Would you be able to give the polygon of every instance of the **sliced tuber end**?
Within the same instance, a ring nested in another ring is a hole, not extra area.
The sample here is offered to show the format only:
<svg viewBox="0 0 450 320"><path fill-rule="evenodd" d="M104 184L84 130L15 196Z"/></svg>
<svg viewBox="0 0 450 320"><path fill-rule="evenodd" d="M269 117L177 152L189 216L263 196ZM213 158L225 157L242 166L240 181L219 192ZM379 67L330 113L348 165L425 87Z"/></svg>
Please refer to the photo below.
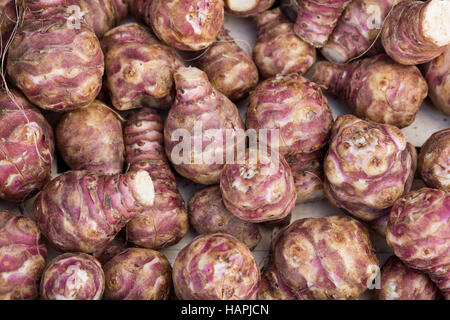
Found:
<svg viewBox="0 0 450 320"><path fill-rule="evenodd" d="M130 177L129 183L134 195L139 202L143 205L147 207L153 206L155 196L155 192L153 182L148 172L143 170L138 171L133 173Z"/></svg>
<svg viewBox="0 0 450 320"><path fill-rule="evenodd" d="M258 5L259 1L260 0L227 0L227 5L229 9L235 12L245 12L249 11L253 9Z"/></svg>
<svg viewBox="0 0 450 320"><path fill-rule="evenodd" d="M441 47L450 44L450 31L449 24L448 20L450 16L450 1L446 0L433 0L427 3L423 13L422 25L422 29L424 36L433 41L436 45Z"/></svg>

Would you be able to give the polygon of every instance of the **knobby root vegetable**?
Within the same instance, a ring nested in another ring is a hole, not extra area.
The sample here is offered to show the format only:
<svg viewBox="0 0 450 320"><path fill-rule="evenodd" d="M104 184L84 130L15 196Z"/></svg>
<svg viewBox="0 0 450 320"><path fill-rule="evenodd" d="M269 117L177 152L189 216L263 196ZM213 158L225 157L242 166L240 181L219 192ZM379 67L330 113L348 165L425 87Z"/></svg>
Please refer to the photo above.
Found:
<svg viewBox="0 0 450 320"><path fill-rule="evenodd" d="M105 52L105 62L106 84L110 94L112 104L119 110L125 110L137 108L144 106L163 108L167 108L171 105L163 102L167 99L172 100L173 78L174 71L184 65L180 57L175 51L156 40L147 29L134 23L129 23L115 28L106 33L102 41L102 46Z"/></svg>
<svg viewBox="0 0 450 320"><path fill-rule="evenodd" d="M396 5L385 22L381 35L383 46L387 54L394 60L399 63L407 65L414 65L424 63L432 60L440 55L444 52L446 46L450 44L450 29L448 26L448 18L450 15L450 2L447 0L430 0L425 2L419 1L402 1Z"/></svg>
<svg viewBox="0 0 450 320"><path fill-rule="evenodd" d="M269 258L268 262L264 267L261 274L261 282L258 293L258 300L297 300L297 298L290 288L284 283L280 276L280 274L274 263L272 258Z"/></svg>
<svg viewBox="0 0 450 320"><path fill-rule="evenodd" d="M295 205L297 195L291 170L283 156L273 151L265 151L261 148L257 149L248 149L243 160L233 164L226 164L220 177L220 186L224 204L227 209L234 215L243 220L255 223L265 222L283 219L291 213Z"/></svg>
<svg viewBox="0 0 450 320"><path fill-rule="evenodd" d="M439 298L439 292L435 285L428 276L428 275L420 271L408 267L399 259L395 256L391 256L381 269L381 288L376 291L377 297L380 300L435 300Z"/></svg>
<svg viewBox="0 0 450 320"><path fill-rule="evenodd" d="M381 123L394 125L400 128L408 126L414 122L417 113L423 101L427 97L428 87L417 66L404 66L396 63L387 56L383 54L342 65L323 61L316 64L312 77L313 81L327 88L329 92L345 100L354 114L361 118Z"/></svg>
<svg viewBox="0 0 450 320"><path fill-rule="evenodd" d="M430 277L440 290L446 299L450 299L450 193L445 191L427 188L423 188L419 190L411 192L404 197L397 201L391 212L386 234L386 239L388 244L393 250L396 256L402 260L405 264L412 268L427 272Z"/></svg>
<svg viewBox="0 0 450 320"><path fill-rule="evenodd" d="M64 114L59 120L55 129L57 147L61 156L72 170L84 170L107 174L117 174L122 173L124 162L124 146L122 125L116 114L100 101L96 100L87 107L82 109L72 111Z"/></svg>
<svg viewBox="0 0 450 320"><path fill-rule="evenodd" d="M321 49L321 53L330 61L337 63L344 63L365 53L377 39L380 33L386 18L394 6L402 0L355 0L349 4L340 18L336 27L325 46Z"/></svg>
<svg viewBox="0 0 450 320"><path fill-rule="evenodd" d="M259 84L257 88L251 93L248 112L247 111L246 125L247 129L254 129L258 132L263 129L279 130L279 152L284 155L299 153L309 153L323 148L328 142L333 121L331 110L326 99L318 85L295 73L284 76L278 76L267 80ZM272 135L267 143L273 147Z"/></svg>
<svg viewBox="0 0 450 320"><path fill-rule="evenodd" d="M303 40L317 48L323 47L332 33L337 23L339 18L351 0L305 0L301 1L297 1L298 7L298 12L296 22L294 25L294 32Z"/></svg>
<svg viewBox="0 0 450 320"><path fill-rule="evenodd" d="M75 28L71 24L73 18L71 13L63 6L58 6L26 14L20 27L8 51L7 70L10 77L32 103L41 108L56 111L66 111L81 108L90 104L98 94L101 88L104 69L104 59L99 41L89 26L85 23L84 19L78 21L79 27Z"/></svg>
<svg viewBox="0 0 450 320"><path fill-rule="evenodd" d="M439 56L439 57L428 63L423 67L423 72L429 86L429 96L435 106L446 115L450 115L450 45L448 45L443 54Z"/></svg>
<svg viewBox="0 0 450 320"><path fill-rule="evenodd" d="M0 210L0 300L26 300L37 299L39 292L39 281L42 273L45 267L46 249L44 245L40 241L40 233L36 224L31 218L22 216L16 216L9 212Z"/></svg>
<svg viewBox="0 0 450 320"><path fill-rule="evenodd" d="M151 5L152 0L125 0L128 2L130 14L136 19L139 21L144 21L144 15L150 12L146 8Z"/></svg>
<svg viewBox="0 0 450 320"><path fill-rule="evenodd" d="M113 7L114 11L115 25L117 25L124 19L128 16L129 6L129 0L111 0Z"/></svg>
<svg viewBox="0 0 450 320"><path fill-rule="evenodd" d="M325 153L325 149L321 149L310 153L299 153L286 156L286 160L290 167L292 172L297 194L297 204L324 199L323 184L324 180L323 163Z"/></svg>
<svg viewBox="0 0 450 320"><path fill-rule="evenodd" d="M54 149L54 138L52 129L48 123L38 110L31 105L19 91L15 90L10 91L11 96L3 89L0 88L0 198L14 202L20 202L28 199L35 195L49 180L50 178Z"/></svg>
<svg viewBox="0 0 450 320"><path fill-rule="evenodd" d="M425 143L422 147L419 156L418 169L423 181L430 187L450 192L450 128L435 132Z"/></svg>
<svg viewBox="0 0 450 320"><path fill-rule="evenodd" d="M100 262L90 255L83 253L67 253L57 257L51 261L45 270L41 280L41 285L40 290L42 299L47 300L101 300L105 287L105 277Z"/></svg>
<svg viewBox="0 0 450 320"><path fill-rule="evenodd" d="M356 217L368 222L373 221L389 213L396 200L400 198L410 190L414 176L417 162L417 153L415 148L406 141L404 135L397 127L379 124L359 119L351 115L339 116L334 125L329 150L324 162L325 182L324 188L326 197L336 206L344 209Z"/></svg>
<svg viewBox="0 0 450 320"><path fill-rule="evenodd" d="M176 244L184 237L189 228L188 217L183 199L179 191L173 174L164 152L163 139L163 121L155 109L144 108L128 116L124 131L126 148L126 161L130 171L146 170L152 178L155 191L155 198L153 207L145 212L140 216L130 221L127 225L127 239L137 245L152 249L158 249Z"/></svg>
<svg viewBox="0 0 450 320"><path fill-rule="evenodd" d="M109 30L114 27L115 23L115 10L113 5L112 0L76 0L76 4L80 7L81 11L85 13L83 17L88 25L92 28L98 38L102 38L103 35Z"/></svg>
<svg viewBox="0 0 450 320"><path fill-rule="evenodd" d="M379 269L377 256L370 240L368 232L361 223L349 217L330 216L325 218L319 218L301 219L296 221L278 236L274 245L274 259L275 267L284 283L289 286L298 299L303 300L308 299L357 299L370 285L377 275Z"/></svg>
<svg viewBox="0 0 450 320"><path fill-rule="evenodd" d="M254 16L270 8L274 4L275 0L225 0L225 6L226 12L232 15L240 17L249 17Z"/></svg>
<svg viewBox="0 0 450 320"><path fill-rule="evenodd" d="M92 255L103 265L107 263L109 261L115 256L123 251L125 246L125 243L117 244L115 244L113 239L113 242L109 243L106 247L96 251Z"/></svg>
<svg viewBox="0 0 450 320"><path fill-rule="evenodd" d="M11 35L15 24L17 19L15 4L15 0L0 0L0 34L1 40L0 42L1 48L0 52L3 52L7 42Z"/></svg>
<svg viewBox="0 0 450 320"><path fill-rule="evenodd" d="M151 178L146 171L141 170L121 175L100 175L83 171L69 171L64 173L48 183L38 196L33 207L33 212L42 232L52 245L63 251L78 251L88 253L93 253L105 247L116 235L127 222L151 207L154 201L154 190Z"/></svg>
<svg viewBox="0 0 450 320"><path fill-rule="evenodd" d="M198 183L207 184L217 184L225 162L229 162L228 155L234 152L237 146L245 145L244 127L237 108L233 103L210 84L206 74L199 69L190 67L191 68L181 68L175 73L174 78L177 91L175 102L169 112L164 129L164 142L166 153L174 167L181 175ZM180 142L180 136L184 140ZM237 140L234 144L232 139Z"/></svg>
<svg viewBox="0 0 450 320"><path fill-rule="evenodd" d="M222 233L217 233L209 235L203 235L196 238L184 248L179 253L173 266L173 277L175 293L178 298L184 300L252 300L256 299L257 294L260 282L260 273L256 262L251 252L246 245L230 235Z"/></svg>
<svg viewBox="0 0 450 320"><path fill-rule="evenodd" d="M180 50L193 51L203 50L212 44L222 27L224 20L224 4L223 0L192 0L188 2L180 0L152 0L150 4L146 8L145 18L147 25L151 26L156 36L170 46Z"/></svg>
<svg viewBox="0 0 450 320"><path fill-rule="evenodd" d="M198 58L198 65L207 75L212 85L226 96L232 100L237 100L246 97L250 91L254 89L258 83L259 78L258 69L250 56L243 49L239 47L226 29L222 29L219 33L215 42Z"/></svg>
<svg viewBox="0 0 450 320"><path fill-rule="evenodd" d="M169 262L165 256L154 250L138 248L129 248L119 254L109 261L104 267L106 281L105 298L113 300L167 300L170 296L172 285L172 269Z"/></svg>
<svg viewBox="0 0 450 320"><path fill-rule="evenodd" d="M279 7L269 11L265 11L254 18L258 31L258 37L253 50L253 57L261 73L262 77L267 78L280 74L285 75L296 72L302 74L306 72L316 61L316 49L302 40L293 33L293 24L286 19Z"/></svg>
<svg viewBox="0 0 450 320"><path fill-rule="evenodd" d="M194 228L197 233L202 234L210 234L220 232L230 234L248 246L252 250L258 245L261 240L261 235L257 225L240 219L234 216L223 204L220 188L218 185L204 188L196 192L189 201L188 205L188 209L190 225Z"/></svg>

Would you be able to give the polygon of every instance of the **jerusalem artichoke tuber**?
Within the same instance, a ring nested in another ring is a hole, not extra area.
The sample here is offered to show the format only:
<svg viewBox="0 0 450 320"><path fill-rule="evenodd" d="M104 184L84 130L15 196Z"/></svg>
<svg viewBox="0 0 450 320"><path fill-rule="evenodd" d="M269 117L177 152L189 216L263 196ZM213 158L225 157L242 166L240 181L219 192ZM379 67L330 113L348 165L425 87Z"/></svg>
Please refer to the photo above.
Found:
<svg viewBox="0 0 450 320"><path fill-rule="evenodd" d="M225 6L226 12L232 15L240 17L249 17L254 16L270 8L274 4L275 0L225 0Z"/></svg>

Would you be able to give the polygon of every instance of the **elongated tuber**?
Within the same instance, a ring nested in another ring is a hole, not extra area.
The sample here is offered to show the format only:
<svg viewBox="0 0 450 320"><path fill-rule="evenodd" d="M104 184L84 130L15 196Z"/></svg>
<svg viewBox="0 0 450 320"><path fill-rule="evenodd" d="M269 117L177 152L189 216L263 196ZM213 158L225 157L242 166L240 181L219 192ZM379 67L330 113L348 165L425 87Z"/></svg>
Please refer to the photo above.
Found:
<svg viewBox="0 0 450 320"><path fill-rule="evenodd" d="M314 218L297 220L277 237L274 246L274 259L275 267L283 280L300 300L349 299L356 299L363 293L376 277L378 272L378 260L366 229L361 223L349 217L330 216L325 218Z"/></svg>
<svg viewBox="0 0 450 320"><path fill-rule="evenodd" d="M72 170L84 170L108 174L117 174L122 173L124 162L124 145L122 127L121 123L116 114L100 101L96 100L87 107L79 110L75 110L64 114L59 120L55 129L57 146L61 156Z"/></svg>
<svg viewBox="0 0 450 320"><path fill-rule="evenodd" d="M381 269L381 288L376 292L379 300L436 300L439 296L438 289L428 276L428 275L420 271L408 267L399 259L395 256L391 256Z"/></svg>
<svg viewBox="0 0 450 320"><path fill-rule="evenodd" d="M172 284L172 269L169 262L165 256L155 250L136 248L129 248L117 255L107 263L104 267L106 281L105 298L115 300L167 300L171 292Z"/></svg>
<svg viewBox="0 0 450 320"><path fill-rule="evenodd" d="M47 252L45 246L40 241L40 233L37 225L31 218L22 216L16 216L9 212L0 210L0 300L26 300L37 299L39 292L39 284L40 278L45 267L45 260Z"/></svg>
<svg viewBox="0 0 450 320"><path fill-rule="evenodd" d="M230 234L248 246L252 250L257 246L261 239L261 235L257 225L251 223L240 219L234 216L223 204L221 192L219 186L210 186L196 192L189 201L188 208L190 224L199 234L210 234L220 232Z"/></svg>
<svg viewBox="0 0 450 320"><path fill-rule="evenodd" d="M326 98L317 85L298 74L293 73L286 76L278 76L267 80L259 84L257 88L251 93L246 122L246 127L258 131L265 129L279 130L279 152L284 155L300 153L309 153L323 148L328 142L333 121L332 113ZM266 142L272 146L272 136Z"/></svg>
<svg viewBox="0 0 450 320"><path fill-rule="evenodd" d="M82 18L76 28L71 25L73 18L70 12L64 6L57 6L34 12L26 9L27 13L8 51L7 70L10 77L32 103L41 108L56 111L66 111L85 107L93 101L101 89L104 66L103 55L99 41L92 30Z"/></svg>
<svg viewBox="0 0 450 320"><path fill-rule="evenodd" d="M78 251L88 253L93 253L107 245L127 222L151 207L154 201L154 190L151 178L146 171L142 170L121 175L100 175L83 171L69 171L59 176L46 185L35 201L33 208L33 212L42 232L52 245L63 251Z"/></svg>
<svg viewBox="0 0 450 320"><path fill-rule="evenodd" d="M51 261L45 270L42 277L40 290L41 296L44 300L99 300L102 298L105 286L105 277L100 262L90 255L82 253L67 253L57 257Z"/></svg>
<svg viewBox="0 0 450 320"><path fill-rule="evenodd" d="M286 156L286 160L291 169L293 176L297 194L297 204L324 199L323 185L324 181L323 162L326 151L322 149L310 153L298 153Z"/></svg>
<svg viewBox="0 0 450 320"><path fill-rule="evenodd" d="M296 72L302 74L306 72L314 63L316 59L316 49L296 36L293 30L293 24L286 19L279 7L271 10L261 13L254 18L258 31L258 37L253 50L253 57L263 77L268 78L280 74L285 75Z"/></svg>
<svg viewBox="0 0 450 320"><path fill-rule="evenodd" d="M179 253L173 266L173 277L175 293L179 299L186 300L253 300L256 298L260 282L260 273L255 260L251 252L246 245L239 241L231 235L219 233L208 235L203 235L196 238L184 248Z"/></svg>
<svg viewBox="0 0 450 320"><path fill-rule="evenodd" d="M355 0L349 4L340 18L336 27L325 46L321 49L321 53L330 61L337 63L344 63L363 54L373 45L380 33L386 18L389 14L394 6L402 0Z"/></svg>
<svg viewBox="0 0 450 320"><path fill-rule="evenodd" d="M395 201L410 191L417 163L417 153L414 147L407 143L403 134L397 127L379 124L359 119L351 115L344 115L337 118L334 125L329 150L324 162L325 182L324 188L326 197L335 205L346 210L357 218L370 222L388 214Z"/></svg>
<svg viewBox="0 0 450 320"><path fill-rule="evenodd" d="M147 29L134 23L128 23L115 28L106 33L102 41L102 46L105 52L105 62L106 84L109 91L112 103L117 110L125 110L137 108L144 106L163 108L168 108L168 104L161 103L167 98L171 98L173 86L173 74L176 69L184 65L181 59L175 51L156 40Z"/></svg>
<svg viewBox="0 0 450 320"><path fill-rule="evenodd" d="M337 23L339 18L351 0L305 0L301 1L297 1L298 8L298 12L295 25L294 26L294 32L303 40L317 48L323 47L332 33Z"/></svg>
<svg viewBox="0 0 450 320"><path fill-rule="evenodd" d="M444 52L446 46L450 44L450 29L448 26L448 18L450 15L450 2L446 0L429 0L425 2L419 1L402 1L394 7L384 25L381 36L383 46L387 54L394 60L399 63L407 65L414 65L424 63L432 60L440 55Z"/></svg>
<svg viewBox="0 0 450 320"><path fill-rule="evenodd" d="M339 65L324 61L316 64L312 78L313 81L327 88L329 92L341 98L346 102L353 113L358 117L376 122L394 125L400 128L408 126L413 122L420 107L427 95L428 89L427 83L416 66L404 66L396 63L386 55L382 54L376 56L360 60L344 65Z"/></svg>
<svg viewBox="0 0 450 320"><path fill-rule="evenodd" d="M274 4L275 0L225 0L225 6L226 12L232 15L240 17L249 17L254 16L270 8Z"/></svg>
<svg viewBox="0 0 450 320"><path fill-rule="evenodd" d="M439 189L450 192L450 128L435 132L425 143L422 147L419 156L418 165L418 169L422 179L429 187Z"/></svg>
<svg viewBox="0 0 450 320"><path fill-rule="evenodd" d="M20 202L28 199L32 197L48 182L50 178L54 149L54 138L52 129L48 123L38 110L32 106L30 102L17 90L12 90L9 95L6 90L0 88L0 198L14 202Z"/></svg>
<svg viewBox="0 0 450 320"><path fill-rule="evenodd" d="M155 109L144 108L131 114L126 122L124 130L126 149L126 160L129 171L146 170L152 178L155 191L155 199L152 208L143 212L141 216L132 219L127 225L127 240L138 245L152 249L158 249L176 244L184 237L188 230L188 218L183 199L179 191L173 174L164 152L163 139L163 121Z"/></svg>
<svg viewBox="0 0 450 320"><path fill-rule="evenodd" d="M450 208L450 194L445 191L427 188L422 189L408 193L406 196L397 201L391 212L386 234L386 239L388 244L393 250L396 256L402 260L405 264L412 268L426 272L437 286L446 299L450 299Z"/></svg>
<svg viewBox="0 0 450 320"><path fill-rule="evenodd" d="M423 70L424 76L428 83L429 89L429 96L435 106L446 115L450 115L450 45L448 45L443 54L438 57L430 62L423 66Z"/></svg>
<svg viewBox="0 0 450 320"><path fill-rule="evenodd" d="M219 33L215 42L198 58L198 65L207 75L212 85L226 96L232 100L237 100L246 97L250 91L254 89L258 83L259 76L257 67L250 56L243 49L239 47L226 29L222 29Z"/></svg>
<svg viewBox="0 0 450 320"><path fill-rule="evenodd" d="M193 51L203 50L212 44L222 27L224 20L224 4L223 0L192 0L188 2L179 0L152 0L150 5L146 7L145 19L147 24L152 27L152 29L159 39L160 39L170 46L180 50Z"/></svg>
<svg viewBox="0 0 450 320"><path fill-rule="evenodd" d="M260 147L258 150L254 149L247 150L243 163L226 164L220 177L220 185L223 201L226 208L234 215L243 220L256 223L281 220L290 214L295 205L297 195L291 170L283 156L273 151L264 152Z"/></svg>
<svg viewBox="0 0 450 320"><path fill-rule="evenodd" d="M190 67L178 69L174 76L177 93L175 102L169 112L164 129L164 142L166 153L174 167L181 175L198 183L207 184L218 184L220 175L229 153L233 153L236 147L244 143L245 137L243 133L244 127L237 108L233 103L210 84L206 74L199 69ZM236 143L232 142L237 139Z"/></svg>

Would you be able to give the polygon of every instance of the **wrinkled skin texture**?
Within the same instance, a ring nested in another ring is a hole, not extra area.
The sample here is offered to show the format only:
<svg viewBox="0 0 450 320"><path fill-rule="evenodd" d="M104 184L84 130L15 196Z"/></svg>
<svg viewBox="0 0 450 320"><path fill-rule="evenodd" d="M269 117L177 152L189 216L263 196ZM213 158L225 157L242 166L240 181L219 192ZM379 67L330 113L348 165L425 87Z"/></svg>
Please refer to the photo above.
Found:
<svg viewBox="0 0 450 320"><path fill-rule="evenodd" d="M330 61L337 63L345 63L365 53L376 40L381 30L385 20L393 6L394 6L402 0L355 0L349 4L340 18L336 27L328 41L321 51L324 56Z"/></svg>
<svg viewBox="0 0 450 320"><path fill-rule="evenodd" d="M86 108L65 113L59 120L55 129L57 147L60 154L68 166L73 170L84 170L108 174L118 174L122 172L124 163L124 145L122 127L120 120L117 117L107 106L100 101L96 100Z"/></svg>
<svg viewBox="0 0 450 320"><path fill-rule="evenodd" d="M129 0L111 0L111 2L113 6L115 22L115 25L118 25L120 21L121 21L128 16L129 6Z"/></svg>
<svg viewBox="0 0 450 320"><path fill-rule="evenodd" d="M405 264L412 268L426 272L441 291L446 300L450 299L450 193L440 190L427 188L423 188L419 190L411 192L404 197L397 201L391 212L386 234L386 239L388 244L393 250L396 256L400 258Z"/></svg>
<svg viewBox="0 0 450 320"><path fill-rule="evenodd" d="M22 216L16 216L9 212L5 211L0 211L0 300L29 300L38 298L39 280L45 267L46 249L44 245L40 241L40 233L36 224L31 218Z"/></svg>
<svg viewBox="0 0 450 320"><path fill-rule="evenodd" d="M276 153L263 152L260 148L260 150L250 150L245 154L244 163L226 164L222 172L220 179L220 186L224 204L227 209L234 215L243 220L255 223L274 221L283 219L291 213L295 205L297 195L291 170L284 157Z"/></svg>
<svg viewBox="0 0 450 320"><path fill-rule="evenodd" d="M10 77L32 103L41 108L54 111L69 111L87 106L94 100L101 88L104 69L104 59L98 39L84 20L80 21L80 28L70 27L71 16L64 7L53 7L24 18L24 22L19 29L8 51L7 70Z"/></svg>
<svg viewBox="0 0 450 320"><path fill-rule="evenodd" d="M137 245L152 249L159 249L176 244L183 238L189 229L188 218L184 201L178 189L175 178L164 151L163 140L163 122L156 109L144 108L130 115L125 125L124 131L126 148L126 160L129 172L141 169L146 170L152 178L155 190L155 199L153 207L145 212L139 217L133 219L127 225L127 239Z"/></svg>
<svg viewBox="0 0 450 320"><path fill-rule="evenodd" d="M342 115L336 120L332 133L329 150L324 162L325 182L325 195L335 205L344 209L356 217L365 221L370 222L388 214L395 201L408 192L411 187L417 162L416 149L406 142L404 135L397 127L379 124L359 119L351 115Z"/></svg>
<svg viewBox="0 0 450 320"><path fill-rule="evenodd" d="M378 261L367 231L363 225L354 219L347 217L330 216L325 218L319 218L301 219L296 221L278 236L274 245L274 262L282 280L286 283L300 300L320 300L331 299L335 300L356 299L363 293L376 277L378 268Z"/></svg>
<svg viewBox="0 0 450 320"><path fill-rule="evenodd" d="M297 298L290 288L284 283L280 276L279 272L275 266L273 259L269 258L268 262L263 269L261 275L261 282L258 293L257 300L297 300Z"/></svg>
<svg viewBox="0 0 450 320"><path fill-rule="evenodd" d="M105 277L100 262L90 255L82 253L66 253L52 260L45 270L42 277L40 290L42 299L47 300L101 300L105 286Z"/></svg>
<svg viewBox="0 0 450 320"><path fill-rule="evenodd" d="M200 236L196 238L188 245L180 251L173 266L173 277L175 293L178 298L184 300L252 300L256 299L257 294L260 282L260 273L255 260L251 252L246 245L239 241L231 235L220 233Z"/></svg>
<svg viewBox="0 0 450 320"><path fill-rule="evenodd" d="M394 60L399 63L406 65L414 65L424 63L430 61L439 56L444 52L445 48L450 42L450 38L448 28L448 16L450 13L450 2L439 0L431 0L426 2L418 1L403 1L395 6L385 23L381 34L381 38L383 46L387 54ZM440 22L434 17L430 17L433 21L434 25L430 25L431 21L425 21L425 16L431 3L441 1L446 4L445 8L440 8L442 17ZM444 43L437 43L431 38L426 35L433 31L427 29L437 29L448 34L444 37L449 40Z"/></svg>
<svg viewBox="0 0 450 320"><path fill-rule="evenodd" d="M258 83L259 78L258 69L250 56L241 48L237 44L226 29L222 29L217 37L215 42L200 56L197 62L199 67L207 74L212 85L226 96L232 100L237 100L246 97L249 92L255 88Z"/></svg>
<svg viewBox="0 0 450 320"><path fill-rule="evenodd" d="M105 298L112 300L167 300L171 293L172 281L172 270L169 262L165 256L155 250L136 248L129 248L119 254L109 261L104 267L106 281Z"/></svg>
<svg viewBox="0 0 450 320"><path fill-rule="evenodd" d="M51 165L54 155L54 138L52 129L48 123L38 110L31 105L19 91L15 90L11 90L13 101L5 90L0 88L0 198L14 202L21 202L32 197L49 181L51 172Z"/></svg>
<svg viewBox="0 0 450 320"><path fill-rule="evenodd" d="M188 209L190 225L194 228L197 233L202 234L210 234L220 232L230 234L248 246L251 250L255 248L261 240L261 235L257 225L240 219L234 216L231 212L227 210L223 203L220 188L219 186L211 186L200 190L195 193L189 201L188 205Z"/></svg>
<svg viewBox="0 0 450 320"><path fill-rule="evenodd" d="M298 11L296 23L294 25L294 32L303 40L317 48L323 47L332 33L342 13L351 0L304 0L302 1L297 1L298 7Z"/></svg>
<svg viewBox="0 0 450 320"><path fill-rule="evenodd" d="M223 0L152 0L150 5L146 7L145 21L152 29L159 39L163 41L170 46L180 50L193 51L197 51L206 48L212 44L219 32L223 24L224 18L224 5Z"/></svg>
<svg viewBox="0 0 450 320"><path fill-rule="evenodd" d="M303 41L294 34L293 29L293 24L288 21L283 15L279 7L274 9L261 13L254 18L258 31L258 37L253 50L253 57L263 78L268 78L279 74L286 75L294 72L303 74L313 65L316 60L316 52L315 48Z"/></svg>
<svg viewBox="0 0 450 320"><path fill-rule="evenodd" d="M419 156L418 169L423 181L430 187L446 191L450 191L450 128L435 132L425 143L422 147Z"/></svg>
<svg viewBox="0 0 450 320"><path fill-rule="evenodd" d="M1 41L0 41L2 52L12 32L17 18L15 4L15 0L0 0L0 31Z"/></svg>
<svg viewBox="0 0 450 320"><path fill-rule="evenodd" d="M377 297L380 300L435 300L439 298L438 290L435 285L425 273L408 267L395 256L391 256L381 269L381 289L376 291Z"/></svg>
<svg viewBox="0 0 450 320"><path fill-rule="evenodd" d="M83 16L87 24L92 28L96 35L99 39L109 30L115 26L116 22L116 10L113 4L114 0L76 0L76 4L80 5L81 12L85 13Z"/></svg>
<svg viewBox="0 0 450 320"><path fill-rule="evenodd" d="M147 14L147 7L151 5L152 0L125 0L128 2L130 14L135 18L140 21L143 21L144 19L145 14Z"/></svg>
<svg viewBox="0 0 450 320"><path fill-rule="evenodd" d="M323 185L324 180L323 163L324 157L326 153L324 149L322 149L309 153L299 153L287 156L286 159L291 169L293 176L297 194L297 204L302 203L320 200L324 198Z"/></svg>
<svg viewBox="0 0 450 320"><path fill-rule="evenodd" d="M105 52L105 62L106 84L109 91L112 103L117 110L126 110L138 108L143 106L164 108L169 106L159 101L171 96L173 85L173 74L176 69L183 66L183 62L175 51L156 40L148 30L134 23L130 23L115 28L108 32L102 41L102 46Z"/></svg>
<svg viewBox="0 0 450 320"><path fill-rule="evenodd" d="M237 108L233 103L210 84L206 74L197 68L180 68L175 74L175 83L177 91L175 102L168 115L164 130L164 142L166 154L178 173L187 178L201 184L217 184L226 159L227 152L231 152L244 143L244 127ZM191 150L174 149L181 142L174 132L179 129L187 130L190 134L186 139L190 138ZM215 140L204 133L200 138L194 135L196 127L204 131L212 129L217 129L217 136L222 137ZM230 135L237 136L237 143L226 143L227 137L227 130ZM200 159L195 159L195 153L201 154ZM200 151L194 152L198 143Z"/></svg>
<svg viewBox="0 0 450 320"><path fill-rule="evenodd" d="M328 91L344 100L355 115L361 118L381 123L390 124L403 128L413 123L423 101L427 97L428 87L417 66L404 66L396 63L386 55L382 54L376 56L356 61L345 65L339 65L324 61L316 64L312 80L322 86L326 87Z"/></svg>
<svg viewBox="0 0 450 320"><path fill-rule="evenodd" d="M59 176L46 185L35 201L33 208L34 215L42 232L53 246L63 251L78 251L88 253L93 253L107 246L125 224L145 210L150 208L152 204L142 199L140 195L143 191L137 189L137 173L133 172L122 175L105 176L83 171L69 171ZM140 171L139 174L145 174L148 189L149 175L144 171Z"/></svg>
<svg viewBox="0 0 450 320"><path fill-rule="evenodd" d="M102 265L106 264L109 261L115 256L123 251L125 246L125 243L118 245L114 244L114 242L110 242L106 247L101 249L97 251L92 254Z"/></svg>
<svg viewBox="0 0 450 320"><path fill-rule="evenodd" d="M250 96L249 108L247 113L246 124L247 129L254 129L258 131L262 129L279 129L279 152L284 155L300 153L309 153L323 148L328 142L333 121L332 113L325 96L317 85L298 74L294 73L286 76L278 76L260 83ZM273 147L271 136L267 143Z"/></svg>
<svg viewBox="0 0 450 320"><path fill-rule="evenodd" d="M260 13L265 11L271 7L275 2L275 0L246 0L242 1L230 0L225 0L225 9L228 14L244 18L245 17L250 17L255 16ZM236 2L240 2L237 5Z"/></svg>
<svg viewBox="0 0 450 320"><path fill-rule="evenodd" d="M429 87L429 96L435 106L446 115L450 115L450 45L448 45L444 53L432 61L423 66L423 70L424 76L428 83Z"/></svg>

